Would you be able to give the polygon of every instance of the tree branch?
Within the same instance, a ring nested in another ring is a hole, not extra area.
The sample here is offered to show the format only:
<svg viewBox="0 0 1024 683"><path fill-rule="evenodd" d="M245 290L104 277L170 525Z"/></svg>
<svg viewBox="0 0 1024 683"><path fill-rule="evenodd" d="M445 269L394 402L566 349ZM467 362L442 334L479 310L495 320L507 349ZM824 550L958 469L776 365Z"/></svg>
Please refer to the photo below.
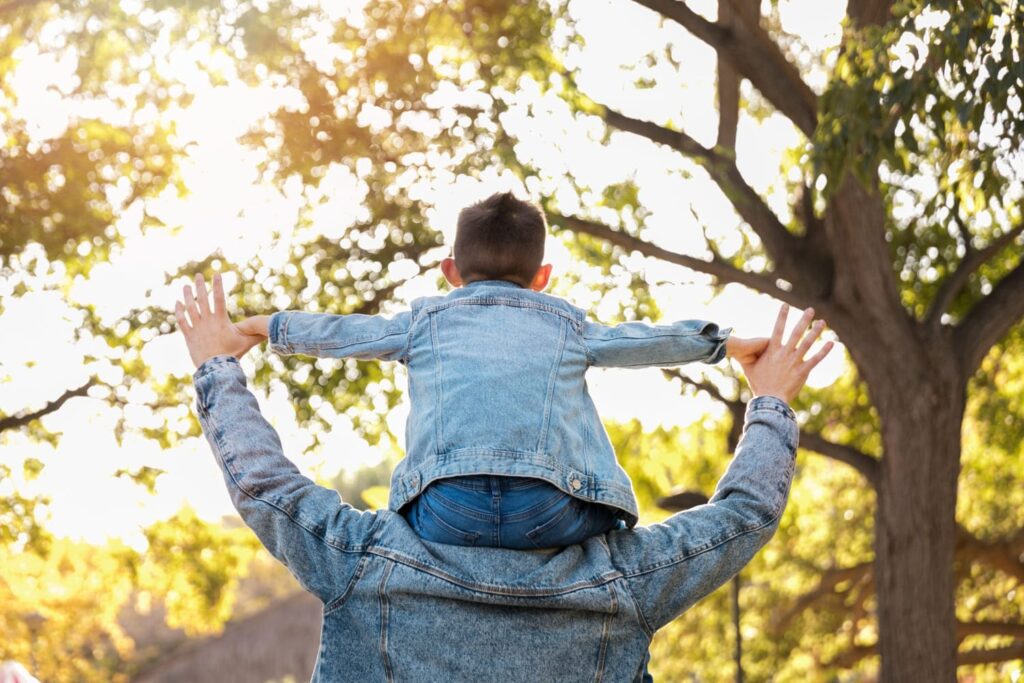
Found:
<svg viewBox="0 0 1024 683"><path fill-rule="evenodd" d="M1024 529L1019 530L1016 535L1008 539L996 541L984 541L978 538L958 523L956 530L956 551L957 555L980 561L998 569L1024 583L1024 563L1020 559L1024 551Z"/></svg>
<svg viewBox="0 0 1024 683"><path fill-rule="evenodd" d="M1003 622L989 621L980 621L970 622L958 621L956 627L957 637L958 641L970 635L978 635L1011 636L1024 639L1024 623Z"/></svg>
<svg viewBox="0 0 1024 683"><path fill-rule="evenodd" d="M957 652L956 658L957 666L974 665L1012 660L1024 657L1024 640L1009 646L996 648L983 648ZM830 667L849 668L865 657L877 655L878 651L877 645L857 646L841 653L830 661L822 664Z"/></svg>
<svg viewBox="0 0 1024 683"><path fill-rule="evenodd" d="M1024 658L1024 641L1019 641L1011 645L997 648L982 648L969 650L957 653L957 666L991 663L1006 661Z"/></svg>
<svg viewBox="0 0 1024 683"><path fill-rule="evenodd" d="M990 258L1013 242L1016 238L1024 232L1024 220L1023 220L1011 230L1005 232L981 250L968 249L958 268L943 281L930 308L924 323L929 326L937 326L941 321L941 316L950 306L971 275Z"/></svg>
<svg viewBox="0 0 1024 683"><path fill-rule="evenodd" d="M13 11L25 6L40 4L43 0L10 0L10 1L0 4L0 14L2 14Z"/></svg>
<svg viewBox="0 0 1024 683"><path fill-rule="evenodd" d="M770 630L776 635L782 634L795 617L819 600L828 595L836 594L836 586L846 581L851 581L854 586L866 576L870 576L873 570L873 564L870 560L853 566L829 569L823 572L817 585L811 590L798 597L794 603L783 612L774 614L770 620Z"/></svg>
<svg viewBox="0 0 1024 683"><path fill-rule="evenodd" d="M863 475L876 490L879 482L879 463L878 459L866 454L852 446L831 442L818 434L801 429L799 433L799 445L801 449L809 450L851 466ZM746 404L737 399L725 398L716 386L708 382L691 379L679 371L666 369L662 371L666 376L677 378L684 382L706 391L718 400L728 406L733 413L739 415L742 423L742 417Z"/></svg>
<svg viewBox="0 0 1024 683"><path fill-rule="evenodd" d="M723 50L717 49L717 90L719 114L719 123L716 147L735 150L739 115L740 87L741 78L734 65L722 54ZM746 0L735 5L728 2L719 2L718 15L718 24L730 30L742 20L736 14L753 15L755 23L759 12L759 3L755 0Z"/></svg>
<svg viewBox="0 0 1024 683"><path fill-rule="evenodd" d="M58 410L71 398L86 396L88 389L97 384L97 379L94 377L78 388L66 390L60 397L48 403L41 409L28 413L0 418L0 432L18 428Z"/></svg>
<svg viewBox="0 0 1024 683"><path fill-rule="evenodd" d="M800 430L799 443L801 448L813 451L849 465L862 474L872 486L877 490L880 478L879 469L879 460L851 446L828 441L819 434Z"/></svg>
<svg viewBox="0 0 1024 683"><path fill-rule="evenodd" d="M796 307L805 308L810 305L818 305L797 292L784 290L767 274L742 271L727 263L717 260L708 261L670 251L628 234L599 223L578 217L556 214L548 212L549 223L559 223L571 231L591 235L607 241L612 244L691 269L708 274L727 282L734 282L768 294L780 300L785 301Z"/></svg>
<svg viewBox="0 0 1024 683"><path fill-rule="evenodd" d="M825 217L829 249L841 258L835 259L836 268L829 296L840 311L856 311L856 323L844 330L852 348L861 346L860 342L877 335L876 330L884 330L894 348L912 348L920 343L919 322L908 313L902 302L888 246L885 239L887 216L883 200L876 184L863 185L854 173L847 173L831 198ZM838 330L837 322L830 320L830 325Z"/></svg>
<svg viewBox="0 0 1024 683"><path fill-rule="evenodd" d="M972 376L986 354L1007 332L1010 328L1024 317L1024 258L1012 271L1001 279L987 296L974 306L968 314L953 330L955 350L966 378Z"/></svg>
<svg viewBox="0 0 1024 683"><path fill-rule="evenodd" d="M798 128L810 138L817 124L817 97L803 80L796 66L789 62L775 43L759 25L745 22L731 29L707 20L692 11L682 0L633 0L638 4L648 8L681 25L697 38L711 46L743 76L747 78L778 110L792 120ZM735 5L739 0L725 0Z"/></svg>
<svg viewBox="0 0 1024 683"><path fill-rule="evenodd" d="M799 236L790 233L754 189L747 184L734 161L716 149L708 149L682 131L675 131L650 122L632 118L604 106L603 116L608 124L618 129L644 137L656 143L664 144L702 163L711 177L731 201L740 215L759 236L779 275L794 283L815 283L820 289L823 269L826 273L829 269L827 261L810 252Z"/></svg>
<svg viewBox="0 0 1024 683"><path fill-rule="evenodd" d="M877 645L857 645L841 652L830 660L821 662L822 666L827 667L833 667L846 669L851 668L859 661L866 657L878 655L878 650Z"/></svg>
<svg viewBox="0 0 1024 683"><path fill-rule="evenodd" d="M847 11L848 15L854 24L858 26L880 25L886 23L889 17L892 0L849 0L847 7Z"/></svg>

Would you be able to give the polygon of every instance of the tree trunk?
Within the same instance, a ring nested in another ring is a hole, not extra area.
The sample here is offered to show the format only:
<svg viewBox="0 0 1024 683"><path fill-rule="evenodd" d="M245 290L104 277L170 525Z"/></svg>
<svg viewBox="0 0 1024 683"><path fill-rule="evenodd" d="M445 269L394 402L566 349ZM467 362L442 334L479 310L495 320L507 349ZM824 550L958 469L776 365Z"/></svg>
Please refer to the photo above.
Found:
<svg viewBox="0 0 1024 683"><path fill-rule="evenodd" d="M875 525L875 565L882 683L935 682L956 681L955 585L953 572L957 486L965 396L963 383L954 375L951 362L931 375L926 385L916 373L892 378L878 404L884 443Z"/></svg>

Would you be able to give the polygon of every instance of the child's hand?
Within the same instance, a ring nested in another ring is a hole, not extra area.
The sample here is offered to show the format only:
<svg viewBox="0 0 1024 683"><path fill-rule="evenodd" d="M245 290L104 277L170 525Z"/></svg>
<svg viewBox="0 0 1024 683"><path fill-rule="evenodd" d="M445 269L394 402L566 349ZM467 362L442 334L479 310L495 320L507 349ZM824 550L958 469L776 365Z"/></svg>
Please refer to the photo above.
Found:
<svg viewBox="0 0 1024 683"><path fill-rule="evenodd" d="M184 336L193 362L198 367L206 360L216 355L229 354L239 358L250 349L264 340L258 335L250 335L242 333L228 319L222 282L220 275L214 275L213 292L213 308L210 307L209 297L202 275L197 275L195 280L196 294L193 296L192 286L186 285L183 290L185 303L176 302L175 313L178 325Z"/></svg>
<svg viewBox="0 0 1024 683"><path fill-rule="evenodd" d="M259 315L244 319L236 323L235 326L241 333L249 335L257 335L263 338L269 338L269 324L270 316L266 315Z"/></svg>
<svg viewBox="0 0 1024 683"><path fill-rule="evenodd" d="M726 341L726 356L735 358L743 365L756 362L761 355L767 348L769 342L769 338L760 338L746 339L730 335Z"/></svg>

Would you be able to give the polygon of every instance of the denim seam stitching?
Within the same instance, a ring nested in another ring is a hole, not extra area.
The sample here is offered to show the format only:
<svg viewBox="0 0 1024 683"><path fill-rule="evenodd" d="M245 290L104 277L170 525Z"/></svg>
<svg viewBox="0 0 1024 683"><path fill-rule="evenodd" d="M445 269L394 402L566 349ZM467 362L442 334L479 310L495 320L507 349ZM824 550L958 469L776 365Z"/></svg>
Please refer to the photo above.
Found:
<svg viewBox="0 0 1024 683"><path fill-rule="evenodd" d="M625 577L619 570L600 575L595 579L585 582L579 582L561 587L556 590L531 590L527 591L511 590L507 587L487 584L473 584L465 582L450 574L440 571L433 567L408 556L400 554L383 547L368 548L367 552L391 561L431 575L439 579L466 590L493 595L515 598L555 597L601 586Z"/></svg>
<svg viewBox="0 0 1024 683"><path fill-rule="evenodd" d="M457 514L461 514L483 522L491 522L495 516L491 513L486 513L476 509L465 506L453 500L435 489L426 489L419 495L422 497L429 495L439 498L438 503L449 511Z"/></svg>
<svg viewBox="0 0 1024 683"><path fill-rule="evenodd" d="M452 307L464 305L506 305L519 308L526 308L545 311L572 320L571 314L552 305L514 298L490 295L445 302L428 307L425 313L430 314Z"/></svg>
<svg viewBox="0 0 1024 683"><path fill-rule="evenodd" d="M650 624L643 612L639 602L629 585L628 580L623 580L622 584L630 600L637 615L639 624L645 633L649 638L653 638L656 631Z"/></svg>
<svg viewBox="0 0 1024 683"><path fill-rule="evenodd" d="M590 337L591 341L599 340L610 341L614 341L623 339L628 340L637 340L658 339L668 337L690 337L703 335L703 331L681 332L665 332L653 334L636 335L624 333L613 336L601 338L602 337ZM585 335L583 339L588 339ZM721 339L716 340L721 342Z"/></svg>
<svg viewBox="0 0 1024 683"><path fill-rule="evenodd" d="M745 529L725 538L714 544L687 555L676 557L660 564L654 565L640 569L632 573L624 574L626 578L633 578L639 576L687 561L692 558L714 549L728 542L740 537L767 527L778 521L781 516L781 512L775 512L768 520L758 525Z"/></svg>
<svg viewBox="0 0 1024 683"><path fill-rule="evenodd" d="M351 553L362 553L368 550L368 546L345 546L339 545L317 532L309 528L301 521L272 501L259 497L252 493L239 482L237 476L224 457L226 450L221 442L220 432L216 419L200 404L199 409L213 427L215 439L218 447L216 455L222 462L237 489L253 500L278 510L279 512L319 541L337 551Z"/></svg>
<svg viewBox="0 0 1024 683"><path fill-rule="evenodd" d="M601 683L604 677L604 673L606 662L611 621L618 612L618 603L614 589L612 585L607 586L611 603L611 612L607 613L602 621L602 630L601 641L599 650L595 683Z"/></svg>
<svg viewBox="0 0 1024 683"><path fill-rule="evenodd" d="M385 568L378 586L378 600L381 622L380 626L379 649L386 678L388 683L394 683L394 675L388 652L388 626L390 606L386 590L386 586L394 567L394 563L389 563Z"/></svg>
<svg viewBox="0 0 1024 683"><path fill-rule="evenodd" d="M461 538L465 541L474 543L479 539L480 534L476 532L469 532L459 529L445 521L441 515L440 515L432 508L427 499L421 496L420 503L426 512L433 516L436 523L449 533Z"/></svg>
<svg viewBox="0 0 1024 683"><path fill-rule="evenodd" d="M559 489L557 493L551 493L548 499L534 505L524 510L514 513L501 516L505 522L516 522L529 519L537 515L545 512L559 503L568 495L563 492Z"/></svg>
<svg viewBox="0 0 1024 683"><path fill-rule="evenodd" d="M431 332L431 342L434 359L435 397L435 448L438 453L445 451L443 432L442 402L443 394L442 380L443 376L443 366L440 352L436 318L428 313Z"/></svg>
<svg viewBox="0 0 1024 683"><path fill-rule="evenodd" d="M279 328L280 344L288 353L292 353L293 351L288 342L288 326L292 316L284 313Z"/></svg>
<svg viewBox="0 0 1024 683"><path fill-rule="evenodd" d="M344 605L364 571L368 560L368 555L364 552L357 565L355 572L341 593L337 596L325 604L323 611L323 617L326 618L332 614L338 609Z"/></svg>
<svg viewBox="0 0 1024 683"><path fill-rule="evenodd" d="M544 413L541 428L536 447L537 452L542 451L546 443L547 435L550 425L550 420L552 405L552 397L558 374L558 370L562 364L567 333L565 320L560 323L559 345L556 357L549 371L547 390L544 405Z"/></svg>
<svg viewBox="0 0 1024 683"><path fill-rule="evenodd" d="M652 628L641 608L640 603L637 599L630 586L627 575L623 574L622 580L617 583L621 585L630 601L637 616L638 622L648 638L652 638L657 630ZM614 561L606 536L602 536L597 539L604 550L607 561L614 566Z"/></svg>
<svg viewBox="0 0 1024 683"><path fill-rule="evenodd" d="M413 334L414 328L421 318L420 311L417 310L417 304L414 302L410 304L410 319L409 324L406 330L406 343L401 355L402 361L408 364L411 358L411 353Z"/></svg>
<svg viewBox="0 0 1024 683"><path fill-rule="evenodd" d="M540 535L552 528L566 516L569 512L571 505L567 505L551 519L531 530L526 533L527 537L536 544L535 537ZM538 546L538 548L542 548L546 546Z"/></svg>
<svg viewBox="0 0 1024 683"><path fill-rule="evenodd" d="M382 341L390 337L400 336L404 332L391 332L381 335L371 334L352 337L346 342L317 342L305 344L305 348L317 350L338 350L365 343L371 341Z"/></svg>

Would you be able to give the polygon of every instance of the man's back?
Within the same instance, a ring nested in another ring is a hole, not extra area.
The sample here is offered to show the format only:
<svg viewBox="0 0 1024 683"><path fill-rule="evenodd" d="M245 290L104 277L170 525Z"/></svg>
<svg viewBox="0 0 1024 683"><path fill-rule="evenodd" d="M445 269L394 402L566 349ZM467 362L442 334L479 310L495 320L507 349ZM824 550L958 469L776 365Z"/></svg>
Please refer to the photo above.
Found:
<svg viewBox="0 0 1024 683"><path fill-rule="evenodd" d="M559 550L520 551L495 548L469 548L428 543L415 536L402 517L389 510L359 513L336 494L303 477L283 454L278 436L263 417L236 360L220 355L203 363L195 374L198 413L238 511L273 555L286 564L302 585L324 602L324 624L314 681L361 681L484 680L643 681L647 648L655 631L733 576L773 535L789 495L798 431L791 408L775 396L757 396L748 403L745 428L736 455L709 502L648 527L610 532Z"/></svg>

